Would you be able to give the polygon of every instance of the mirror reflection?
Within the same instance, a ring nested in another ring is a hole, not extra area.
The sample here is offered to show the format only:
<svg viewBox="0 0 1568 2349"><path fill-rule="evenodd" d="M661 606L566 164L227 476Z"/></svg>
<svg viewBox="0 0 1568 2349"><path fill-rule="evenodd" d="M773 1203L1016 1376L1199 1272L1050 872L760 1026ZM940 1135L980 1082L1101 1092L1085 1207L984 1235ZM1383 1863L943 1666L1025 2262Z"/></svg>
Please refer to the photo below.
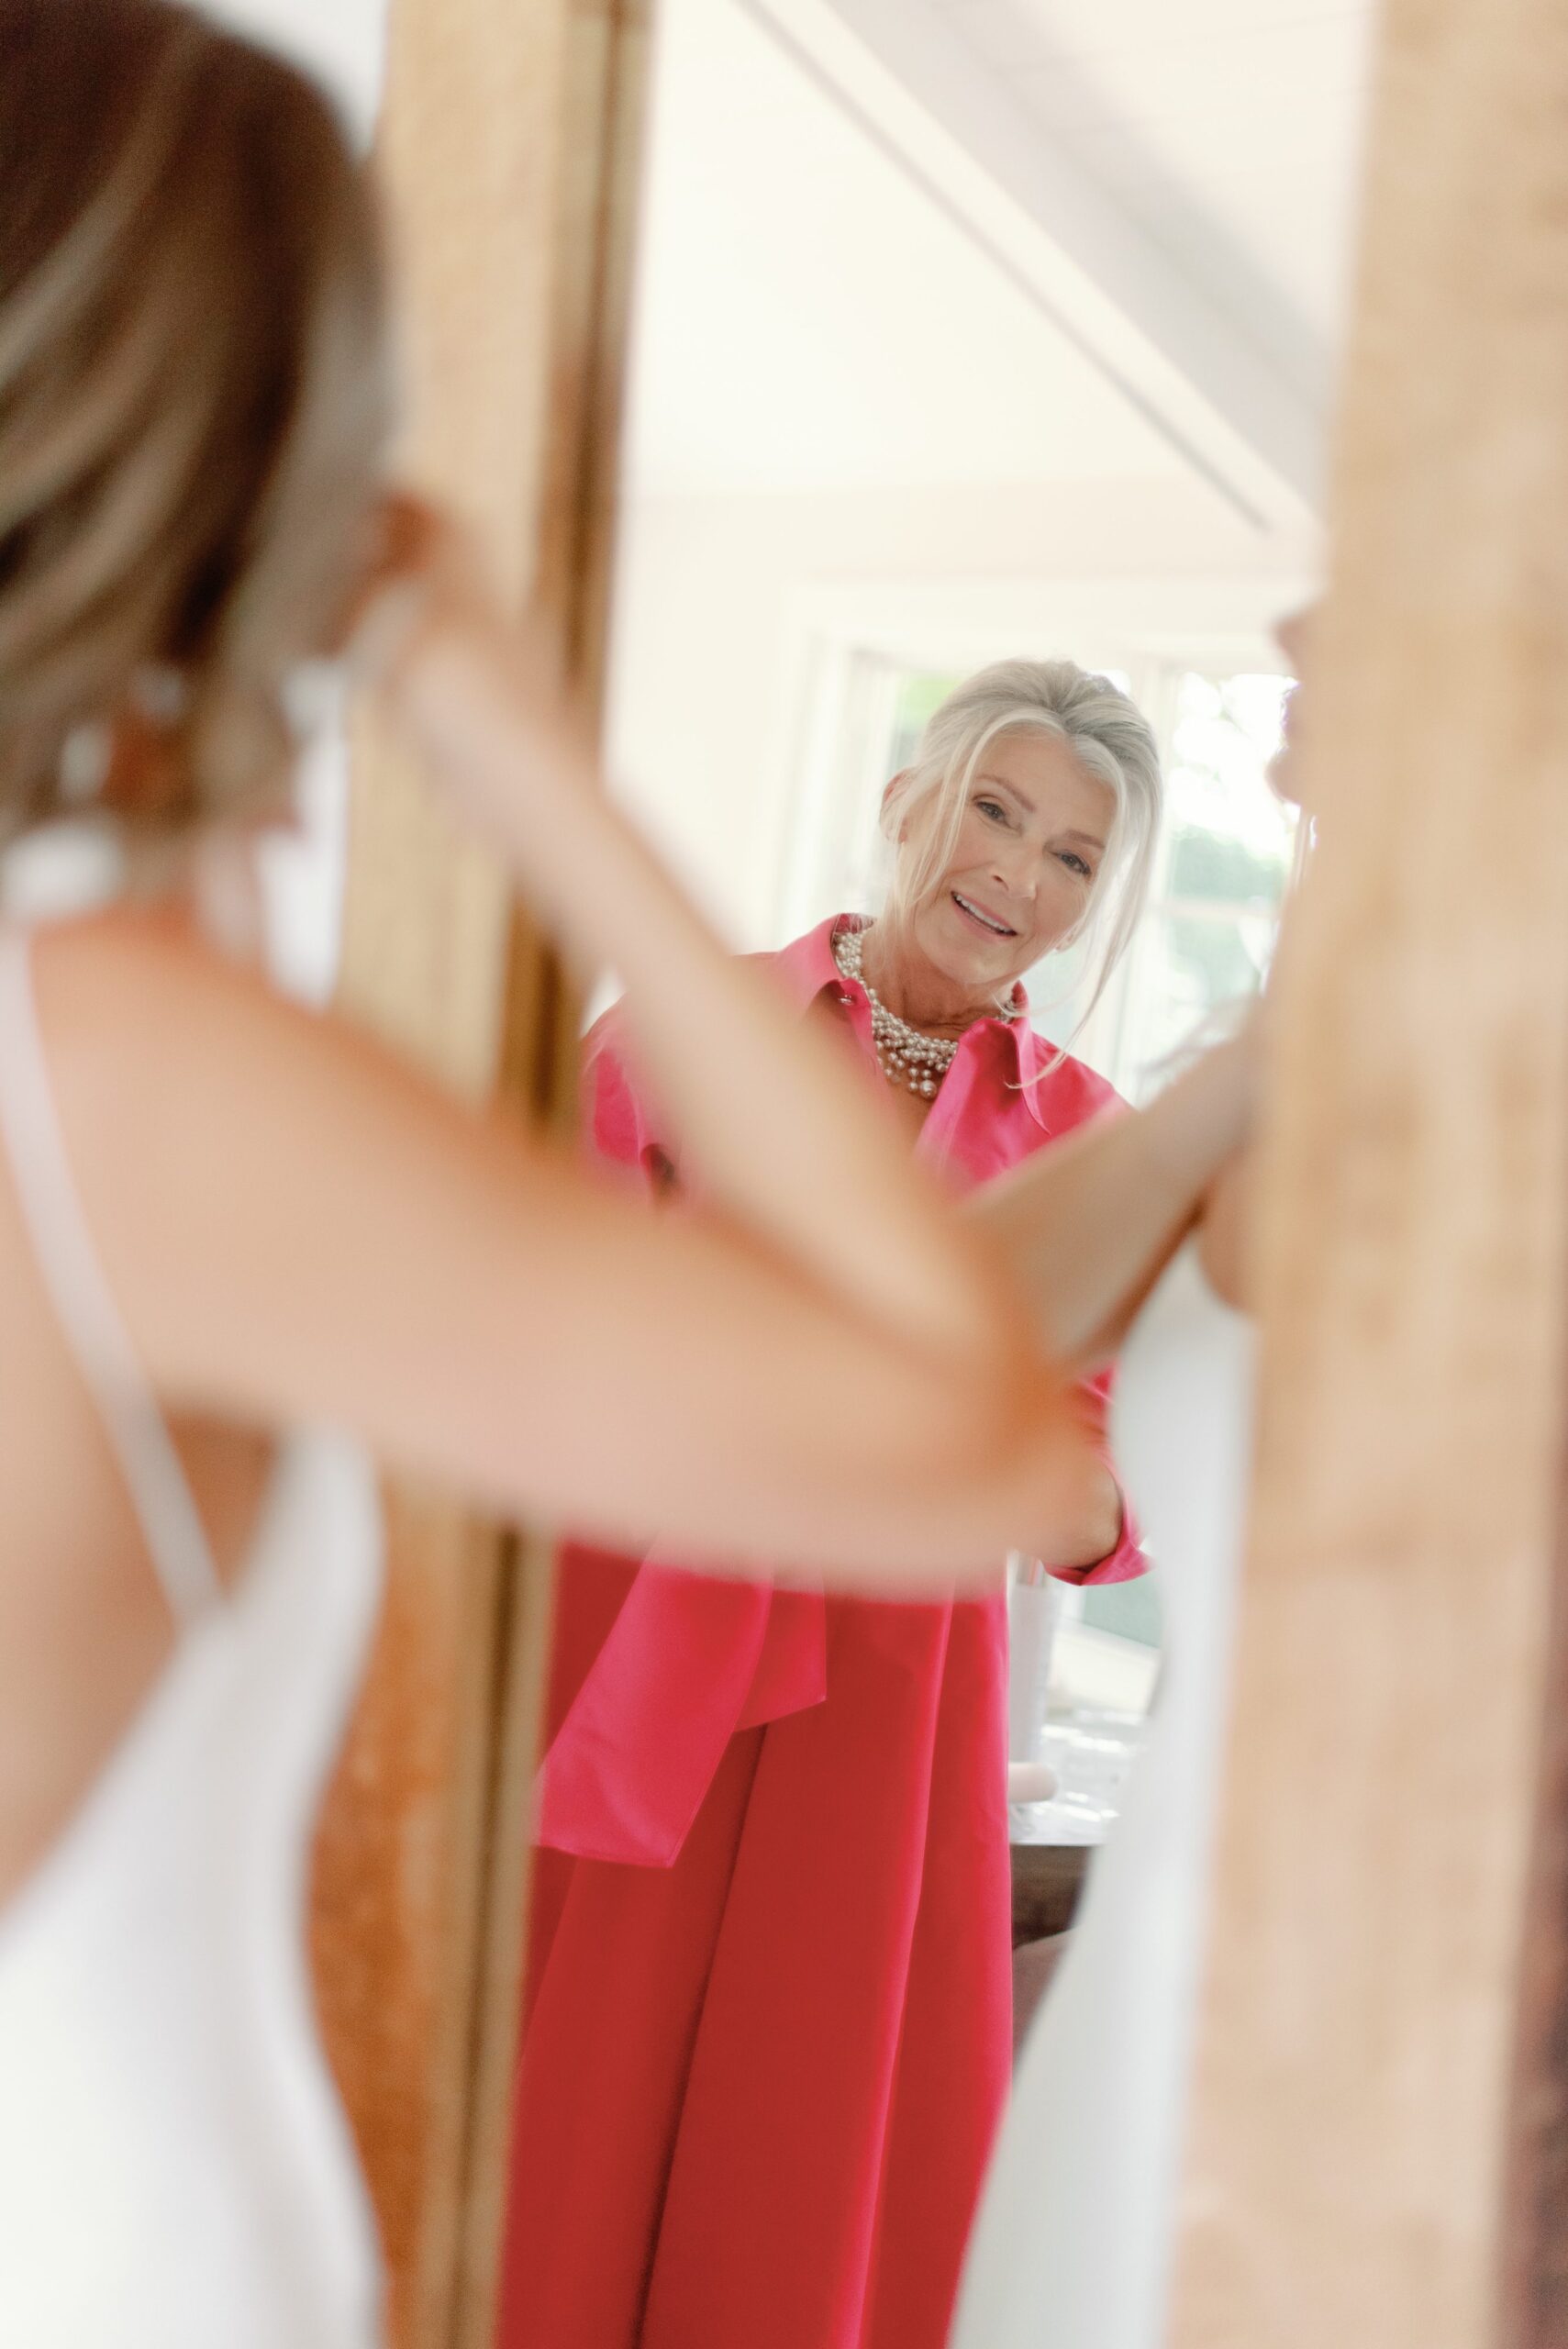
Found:
<svg viewBox="0 0 1568 2349"><path fill-rule="evenodd" d="M907 15L773 0L664 0L657 28L613 635L609 751L619 790L730 937L866 1063L915 1150L1029 1253L1006 1180L1125 1104L1151 1105L1263 988L1284 902L1308 847L1283 743L1300 645L1274 629L1316 592L1327 393L1337 354L1371 12L1328 3L1151 12L1138 0L964 0ZM1006 1602L878 1609L782 1571L772 1594L694 1577L674 1551L622 1557L575 1541L564 1550L539 1823L501 2343L929 2344L964 2343L1155 2343L1173 2156L1245 1458L1250 1358L1238 1262L1239 1173L1134 1326L1129 1386L1126 1312L1082 1362L1107 1471L1074 1547L1008 1560ZM613 981L595 997L584 1074L591 1144L678 1214L684 1172L612 1008ZM1030 2052L973 2234L1015 2058ZM1063 1248L1098 1246L1063 1177Z"/></svg>
<svg viewBox="0 0 1568 2349"><path fill-rule="evenodd" d="M1327 406L1337 358L1370 11L1336 0L663 0L656 15L605 760L549 622L593 620L595 529L550 506L587 484L618 337L609 220L640 17L554 0L417 13L284 0L0 0L0 2339L79 2349L495 2338L507 2349L1145 2349L1160 2342L1248 1474L1253 1368L1248 1208L1272 956L1317 820L1303 793ZM506 1808L529 1596L513 1532L563 1528L532 1813L533 1875L496 2313L486 2301L496 1956L517 1876L479 1848ZM375 1768L350 1742L351 1859L321 2021L306 1994L307 1888L328 1769L371 1687ZM552 1006L517 1001L548 940L590 981L576 1152L540 1130ZM378 113L402 229L440 223L407 266L362 160ZM348 821L345 700L376 706ZM428 368L407 440L396 397L404 328ZM534 567L545 624L505 593Z"/></svg>

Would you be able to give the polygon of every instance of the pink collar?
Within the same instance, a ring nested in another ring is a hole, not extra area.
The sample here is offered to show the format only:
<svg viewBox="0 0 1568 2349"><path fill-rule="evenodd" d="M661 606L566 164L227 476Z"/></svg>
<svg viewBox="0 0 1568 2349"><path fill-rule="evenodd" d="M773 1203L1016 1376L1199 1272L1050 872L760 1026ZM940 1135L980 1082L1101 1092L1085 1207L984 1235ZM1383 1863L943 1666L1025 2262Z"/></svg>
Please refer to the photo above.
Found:
<svg viewBox="0 0 1568 2349"><path fill-rule="evenodd" d="M833 937L844 926L866 927L866 916L838 913L780 950L762 957L777 971L788 992L803 1011L829 987L844 994L852 989L863 998L863 991L840 973L832 950ZM1029 1024L1028 996L1021 982L1015 984L1012 1016L1005 1019L999 1016L978 1020L965 1037L1011 1041L1010 1067L1006 1080L1021 1086L1028 1108L1042 1129L1051 1130L1040 1103L1038 1079L1054 1051Z"/></svg>

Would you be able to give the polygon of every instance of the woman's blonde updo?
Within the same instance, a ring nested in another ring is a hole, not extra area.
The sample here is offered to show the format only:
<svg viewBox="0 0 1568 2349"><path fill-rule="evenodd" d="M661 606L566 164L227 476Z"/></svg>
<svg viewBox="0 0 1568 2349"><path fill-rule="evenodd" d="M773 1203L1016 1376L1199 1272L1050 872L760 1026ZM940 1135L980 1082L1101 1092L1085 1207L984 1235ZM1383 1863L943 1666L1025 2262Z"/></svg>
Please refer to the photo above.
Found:
<svg viewBox="0 0 1568 2349"><path fill-rule="evenodd" d="M1031 729L1046 731L1067 746L1086 773L1110 786L1117 802L1111 834L1078 935L1092 933L1095 950L1080 1021L1087 1019L1131 938L1147 896L1164 791L1158 746L1152 729L1129 697L1106 678L1062 659L1040 661L1018 658L1000 662L973 674L951 693L929 719L914 759L890 786L883 808L883 829L899 847L887 910L895 920L905 918L939 885L953 857L975 773L986 748L1000 735Z"/></svg>
<svg viewBox="0 0 1568 2349"><path fill-rule="evenodd" d="M164 0L0 0L0 843L73 808L69 746L156 691L180 743L149 804L114 806L132 835L168 836L275 801L293 760L286 691L296 664L322 651L345 613L384 458L391 406L381 255L371 191L325 100L287 65Z"/></svg>

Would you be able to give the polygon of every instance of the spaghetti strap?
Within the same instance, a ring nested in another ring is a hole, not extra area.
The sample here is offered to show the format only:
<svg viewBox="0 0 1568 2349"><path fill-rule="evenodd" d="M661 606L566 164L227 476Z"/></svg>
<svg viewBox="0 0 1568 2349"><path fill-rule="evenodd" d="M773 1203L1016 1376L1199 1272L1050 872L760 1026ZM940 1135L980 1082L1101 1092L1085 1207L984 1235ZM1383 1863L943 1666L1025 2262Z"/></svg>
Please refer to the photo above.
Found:
<svg viewBox="0 0 1568 2349"><path fill-rule="evenodd" d="M0 922L0 1137L39 1271L74 1360L91 1393L123 1474L150 1559L175 1621L184 1624L223 1594L207 1539L167 1426L109 1290L79 1199L56 1108L37 1017L28 930L20 925Z"/></svg>

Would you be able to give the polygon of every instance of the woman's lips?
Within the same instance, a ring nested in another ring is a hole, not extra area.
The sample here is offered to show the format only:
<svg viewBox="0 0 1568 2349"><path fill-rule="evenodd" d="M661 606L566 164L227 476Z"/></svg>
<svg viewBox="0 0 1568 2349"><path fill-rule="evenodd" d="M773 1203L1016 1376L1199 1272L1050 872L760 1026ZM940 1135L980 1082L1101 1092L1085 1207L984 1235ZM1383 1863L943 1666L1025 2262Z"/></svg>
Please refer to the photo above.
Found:
<svg viewBox="0 0 1568 2349"><path fill-rule="evenodd" d="M981 934L995 939L1013 938L1018 934L1012 928L1000 925L996 918L980 911L977 901L967 899L956 891L951 891L950 896L955 907L969 925Z"/></svg>

